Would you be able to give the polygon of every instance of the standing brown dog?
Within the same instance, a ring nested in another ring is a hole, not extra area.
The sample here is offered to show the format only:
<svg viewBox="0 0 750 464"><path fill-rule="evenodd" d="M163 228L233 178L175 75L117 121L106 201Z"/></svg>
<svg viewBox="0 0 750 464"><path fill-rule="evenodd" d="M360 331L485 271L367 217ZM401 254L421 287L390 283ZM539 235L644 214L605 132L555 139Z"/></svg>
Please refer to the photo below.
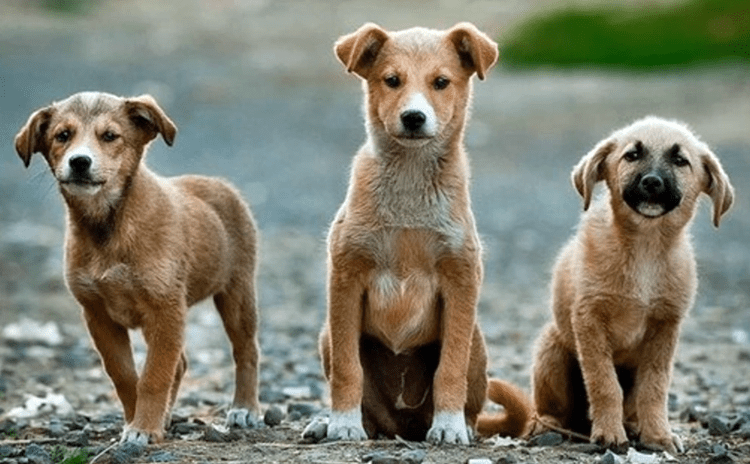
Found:
<svg viewBox="0 0 750 464"><path fill-rule="evenodd" d="M65 244L66 282L82 307L86 324L124 408L126 426L121 440L143 443L160 440L187 364L183 347L187 307L212 295L233 347L236 368L235 400L228 416L228 425L252 426L259 411L257 396L257 317L255 297L256 231L250 211L236 190L221 180L196 176L165 179L151 172L143 161L147 146L159 133L170 147L177 132L174 124L150 96L122 98L102 93L84 92L34 112L16 137L14 146L27 168L33 153L41 152L57 181L67 207L67 226ZM134 365L127 329L141 328L149 350L140 379Z"/></svg>
<svg viewBox="0 0 750 464"><path fill-rule="evenodd" d="M463 139L474 73L482 80L498 56L497 45L472 25L463 22L444 32L419 28L390 33L371 23L351 34L339 38L334 51L347 70L363 79L367 140L354 158L348 193L331 227L328 239L328 317L320 339L321 358L331 389L332 411L327 429L327 439L360 440L382 434L441 443L468 443L487 394L485 345L476 320L476 308L482 277L481 250L470 205L468 182L469 169ZM506 405L506 417L489 417L479 425L483 433L519 434L526 420L526 397L511 385L493 380L490 397Z"/></svg>
<svg viewBox="0 0 750 464"><path fill-rule="evenodd" d="M536 432L543 430L546 424L568 428L590 435L591 441L614 447L627 443L626 427L648 447L674 452L681 447L680 439L671 433L667 415L667 397L680 323L693 303L697 285L695 260L688 231L701 191L713 201L713 223L718 227L720 219L732 204L733 191L727 176L712 151L682 124L649 116L615 132L600 143L578 163L572 174L573 183L584 200L584 214L578 232L562 251L555 267L552 286L552 304L555 320L548 325L539 339L533 373L534 400L539 417ZM593 187L599 181L605 181L608 191L589 209Z"/></svg>

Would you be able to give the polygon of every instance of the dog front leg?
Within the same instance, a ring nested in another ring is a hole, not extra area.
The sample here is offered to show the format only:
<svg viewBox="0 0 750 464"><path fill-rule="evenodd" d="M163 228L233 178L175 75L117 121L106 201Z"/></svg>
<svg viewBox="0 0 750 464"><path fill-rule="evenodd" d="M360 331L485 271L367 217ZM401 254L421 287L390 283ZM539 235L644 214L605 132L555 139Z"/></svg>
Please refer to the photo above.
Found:
<svg viewBox="0 0 750 464"><path fill-rule="evenodd" d="M457 259L448 259L439 264L440 281L443 303L441 318L441 347L440 360L435 374L433 394L435 409L432 425L427 433L426 440L432 443L469 444L472 432L466 422L465 411L467 399L467 380L470 359L472 335L475 325L479 283L481 279L481 269L474 263Z"/></svg>
<svg viewBox="0 0 750 464"><path fill-rule="evenodd" d="M590 405L590 410L589 414L592 421L592 427L590 439L592 443L600 443L608 447L619 447L624 445L628 442L623 422L623 393L619 383L613 360L610 342L607 338L607 325L596 317L596 308L588 307L574 308L574 316L573 326L576 342L576 348L586 391Z"/></svg>
<svg viewBox="0 0 750 464"><path fill-rule="evenodd" d="M362 318L362 297L364 290L357 277L353 277L333 268L329 280L328 338L322 338L322 343L328 343L321 354L328 357L327 362L330 369L329 378L331 394L332 410L326 437L331 440L362 440L367 439L362 420L363 374L359 352Z"/></svg>
<svg viewBox="0 0 750 464"><path fill-rule="evenodd" d="M666 450L671 453L684 450L682 444L678 436L672 433L669 426L667 409L668 391L671 380L672 362L677 343L679 329L677 323L653 323L644 338L647 342L640 353L641 361L636 372L635 389L635 404L640 432L640 440L647 447L659 450Z"/></svg>
<svg viewBox="0 0 750 464"><path fill-rule="evenodd" d="M159 442L163 437L163 428L172 389L184 347L184 332L186 309L184 302L167 302L160 305L155 305L145 317L143 323L143 333L147 348L147 357L137 387L137 401L134 419L123 432L121 442L133 442L145 445L150 441Z"/></svg>
<svg viewBox="0 0 750 464"><path fill-rule="evenodd" d="M107 313L104 306L86 302L83 313L86 324L95 346L102 360L105 369L113 383L124 410L124 415L126 424L133 420L136 408L138 375L135 366L128 332L126 328L113 321Z"/></svg>

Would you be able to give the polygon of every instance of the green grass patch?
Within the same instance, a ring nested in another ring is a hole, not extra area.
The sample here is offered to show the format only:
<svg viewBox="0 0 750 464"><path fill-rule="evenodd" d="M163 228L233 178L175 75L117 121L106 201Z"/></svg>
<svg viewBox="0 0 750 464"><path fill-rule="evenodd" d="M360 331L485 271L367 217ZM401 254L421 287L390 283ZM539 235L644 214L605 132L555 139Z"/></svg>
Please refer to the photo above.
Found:
<svg viewBox="0 0 750 464"><path fill-rule="evenodd" d="M691 0L671 7L646 6L635 9L600 7L596 9L567 9L531 19L521 24L501 42L501 62L511 67L535 67L544 66L567 67L608 67L642 69L682 66L720 61L739 61L750 64L750 2L746 0Z"/></svg>

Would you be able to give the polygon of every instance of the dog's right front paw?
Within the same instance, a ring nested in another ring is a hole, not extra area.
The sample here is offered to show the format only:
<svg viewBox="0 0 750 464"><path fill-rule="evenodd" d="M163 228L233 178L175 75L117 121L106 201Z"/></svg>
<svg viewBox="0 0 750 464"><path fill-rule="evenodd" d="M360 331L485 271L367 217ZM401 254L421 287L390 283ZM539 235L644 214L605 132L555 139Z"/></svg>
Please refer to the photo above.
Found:
<svg viewBox="0 0 750 464"><path fill-rule="evenodd" d="M242 428L254 428L258 427L259 423L258 419L255 413L245 408L232 408L227 412L226 426L229 428L235 427Z"/></svg>
<svg viewBox="0 0 750 464"><path fill-rule="evenodd" d="M332 411L327 428L327 440L333 440L359 441L368 439L362 424L362 417L361 410L358 406L357 408L343 412Z"/></svg>
<svg viewBox="0 0 750 464"><path fill-rule="evenodd" d="M608 448L626 451L629 442L623 425L622 423L609 427L604 427L595 421L593 422L590 440L592 443L596 443Z"/></svg>
<svg viewBox="0 0 750 464"><path fill-rule="evenodd" d="M464 413L462 411L457 413L447 412L438 412L433 419L432 427L428 431L426 437L427 441L434 444L450 444L469 445L472 439L472 430L466 425Z"/></svg>

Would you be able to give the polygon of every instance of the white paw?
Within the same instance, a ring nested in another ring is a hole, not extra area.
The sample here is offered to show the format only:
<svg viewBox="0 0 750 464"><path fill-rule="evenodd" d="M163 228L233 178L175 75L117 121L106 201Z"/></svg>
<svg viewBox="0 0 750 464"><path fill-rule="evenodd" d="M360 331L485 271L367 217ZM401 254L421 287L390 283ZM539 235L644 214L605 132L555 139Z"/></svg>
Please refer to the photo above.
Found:
<svg viewBox="0 0 750 464"><path fill-rule="evenodd" d="M466 425L464 412L437 412L433 418L432 427L428 430L426 438L427 441L434 444L457 444L468 445L472 438L472 430Z"/></svg>
<svg viewBox="0 0 750 464"><path fill-rule="evenodd" d="M327 439L334 440L360 441L368 438L362 425L362 416L360 406L344 412L332 411L330 417L327 429Z"/></svg>
<svg viewBox="0 0 750 464"><path fill-rule="evenodd" d="M259 424L257 416L252 412L245 408L233 408L228 411L225 425L229 428L235 427L242 428L256 428Z"/></svg>
<svg viewBox="0 0 750 464"><path fill-rule="evenodd" d="M302 438L311 440L316 443L326 438L327 434L329 419L328 417L320 416L315 416L312 420L305 428L302 433Z"/></svg>
<svg viewBox="0 0 750 464"><path fill-rule="evenodd" d="M136 445L140 447L144 447L148 445L150 437L149 433L135 429L126 426L121 437L120 444L132 444Z"/></svg>

